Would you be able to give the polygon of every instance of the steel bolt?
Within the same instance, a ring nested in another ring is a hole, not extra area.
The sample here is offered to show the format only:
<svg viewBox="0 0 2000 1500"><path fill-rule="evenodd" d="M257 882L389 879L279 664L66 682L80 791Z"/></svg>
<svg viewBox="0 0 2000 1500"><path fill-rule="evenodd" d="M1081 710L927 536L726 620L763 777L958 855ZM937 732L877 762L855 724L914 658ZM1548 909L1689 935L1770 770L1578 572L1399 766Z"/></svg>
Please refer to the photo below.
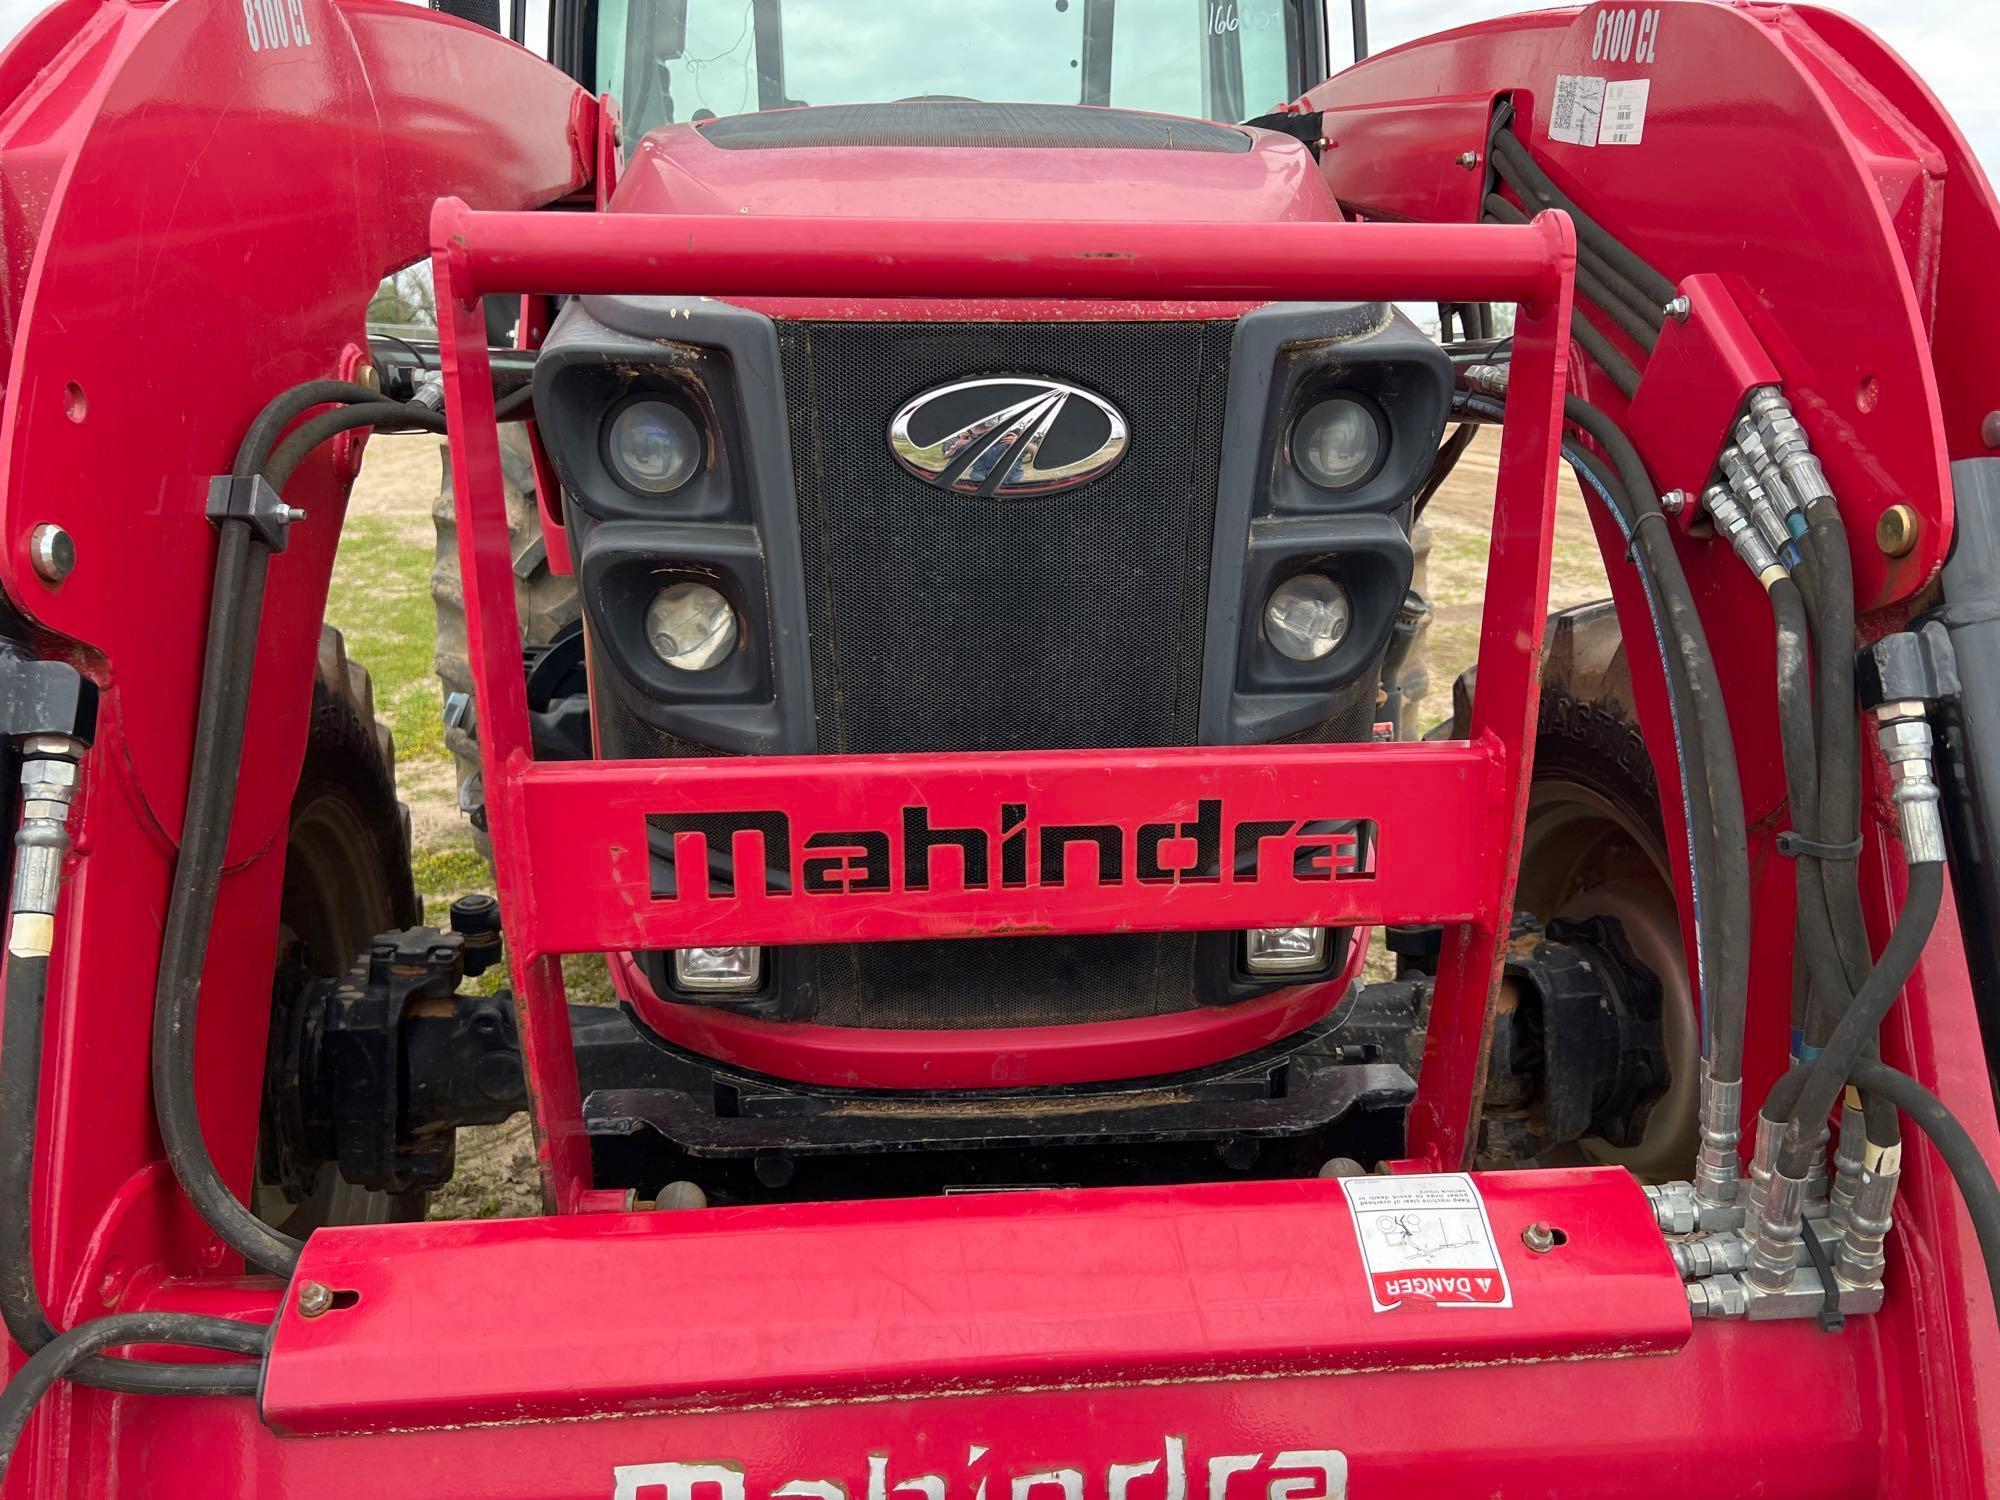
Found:
<svg viewBox="0 0 2000 1500"><path fill-rule="evenodd" d="M1671 516L1677 516L1685 510L1690 502L1690 495L1683 489L1676 488L1665 491L1660 497L1661 510Z"/></svg>
<svg viewBox="0 0 2000 1500"><path fill-rule="evenodd" d="M330 1310L333 1304L333 1290L326 1285L315 1281L306 1281L299 1286L296 1299L298 1311L302 1317L316 1318Z"/></svg>
<svg viewBox="0 0 2000 1500"><path fill-rule="evenodd" d="M1914 549L1919 535L1919 520L1912 506L1898 503L1885 510L1879 519L1876 530L1877 546L1883 554L1890 557L1903 557Z"/></svg>
<svg viewBox="0 0 2000 1500"><path fill-rule="evenodd" d="M1456 159L1456 164L1462 168L1469 170L1477 168L1481 160L1480 154L1476 151L1468 150L1461 153Z"/></svg>
<svg viewBox="0 0 2000 1500"><path fill-rule="evenodd" d="M1521 1237L1524 1244L1530 1251L1540 1254L1549 1253L1557 1244L1555 1229L1544 1221L1535 1221L1524 1229Z"/></svg>
<svg viewBox="0 0 2000 1500"><path fill-rule="evenodd" d="M76 553L73 541L65 529L52 523L41 523L32 528L29 541L32 566L38 576L51 585L61 583L75 567Z"/></svg>
<svg viewBox="0 0 2000 1500"><path fill-rule="evenodd" d="M380 392L380 375L373 362L359 364L354 377L356 383L370 390Z"/></svg>
<svg viewBox="0 0 2000 1500"><path fill-rule="evenodd" d="M1662 314L1678 322L1686 322L1691 312L1691 300L1683 293L1675 297L1663 305Z"/></svg>

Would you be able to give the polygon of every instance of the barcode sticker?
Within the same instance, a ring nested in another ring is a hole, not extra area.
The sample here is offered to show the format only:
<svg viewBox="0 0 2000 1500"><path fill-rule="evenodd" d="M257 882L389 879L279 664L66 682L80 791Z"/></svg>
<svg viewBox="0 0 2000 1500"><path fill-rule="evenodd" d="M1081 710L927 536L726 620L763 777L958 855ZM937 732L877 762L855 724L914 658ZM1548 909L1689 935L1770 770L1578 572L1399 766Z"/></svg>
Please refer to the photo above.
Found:
<svg viewBox="0 0 2000 1500"><path fill-rule="evenodd" d="M1557 75L1548 130L1551 139L1582 146L1598 145L1600 121L1605 104L1606 80L1602 77L1587 75Z"/></svg>
<svg viewBox="0 0 2000 1500"><path fill-rule="evenodd" d="M1604 92L1599 145L1636 145L1641 143L1647 108L1650 80L1639 79L1609 83Z"/></svg>

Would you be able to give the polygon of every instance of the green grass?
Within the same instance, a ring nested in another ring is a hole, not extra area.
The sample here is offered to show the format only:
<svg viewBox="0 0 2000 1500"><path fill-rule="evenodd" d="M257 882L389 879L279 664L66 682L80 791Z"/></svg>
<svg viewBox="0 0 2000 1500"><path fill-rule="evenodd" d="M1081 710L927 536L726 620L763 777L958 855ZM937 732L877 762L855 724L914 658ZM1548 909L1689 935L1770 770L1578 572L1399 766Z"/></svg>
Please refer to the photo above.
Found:
<svg viewBox="0 0 2000 1500"><path fill-rule="evenodd" d="M431 556L427 550L411 546L391 522L379 516L360 516L347 519L335 565L328 609L329 620L344 632L349 653L374 675L378 714L394 729L400 765L428 762L447 770L452 761L444 746L441 691L433 672L435 626L429 583Z"/></svg>

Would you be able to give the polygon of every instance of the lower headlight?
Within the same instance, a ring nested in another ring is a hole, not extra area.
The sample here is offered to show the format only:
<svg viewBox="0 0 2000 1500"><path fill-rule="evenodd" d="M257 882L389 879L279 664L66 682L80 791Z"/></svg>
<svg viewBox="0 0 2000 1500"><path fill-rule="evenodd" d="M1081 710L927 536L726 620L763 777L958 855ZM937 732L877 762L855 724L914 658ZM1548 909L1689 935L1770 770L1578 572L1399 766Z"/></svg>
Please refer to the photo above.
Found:
<svg viewBox="0 0 2000 1500"><path fill-rule="evenodd" d="M1266 638L1281 653L1294 661L1309 662L1321 659L1338 647L1348 632L1352 619L1352 601L1340 583L1320 573L1301 573L1276 586L1266 604L1264 626Z"/></svg>
<svg viewBox="0 0 2000 1500"><path fill-rule="evenodd" d="M672 975L675 988L696 993L740 993L757 989L762 981L763 951L757 945L674 950L672 957Z"/></svg>
<svg viewBox="0 0 2000 1500"><path fill-rule="evenodd" d="M1293 927L1249 930L1245 935L1245 969L1252 974L1279 974L1317 971L1325 967L1328 951L1328 931L1321 927Z"/></svg>
<svg viewBox="0 0 2000 1500"><path fill-rule="evenodd" d="M704 584L683 581L659 591L647 610L645 622L647 640L655 655L667 666L694 673L714 667L728 657L737 643L739 627L735 611L719 591Z"/></svg>

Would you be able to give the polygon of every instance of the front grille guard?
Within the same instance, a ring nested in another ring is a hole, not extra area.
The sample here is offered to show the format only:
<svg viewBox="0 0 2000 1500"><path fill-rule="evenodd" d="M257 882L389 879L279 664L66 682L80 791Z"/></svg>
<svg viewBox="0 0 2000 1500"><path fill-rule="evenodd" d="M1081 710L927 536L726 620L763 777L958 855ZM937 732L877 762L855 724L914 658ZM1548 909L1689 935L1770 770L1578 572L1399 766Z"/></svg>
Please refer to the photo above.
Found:
<svg viewBox="0 0 2000 1500"><path fill-rule="evenodd" d="M988 223L474 212L450 199L435 209L432 240L462 572L488 823L513 972L545 1200L553 1213L596 1207L559 957L675 947L1442 921L1447 926L1407 1151L1426 1170L1467 1165L1519 858L1536 721L1570 315L1575 238L1565 216L1545 212L1528 226L1310 223L1269 225ZM526 293L1179 301L1372 300L1513 302L1518 305L1469 740L1432 743L554 763L532 760L482 296ZM824 894L765 889L756 874L777 851L745 833L734 894L654 895L647 833L649 816L781 812L795 858L816 831L899 829L905 807L926 807L931 825L998 829L1003 805L1031 804L1034 827L1192 822L1205 799L1222 802L1227 842L1245 825L1370 819L1374 857L1361 868L1327 868L1280 842L1281 855L1225 882L1147 880L1127 859L1122 883L1038 884L1032 858L1023 881L970 890L947 877L907 890L897 861L886 889Z"/></svg>

